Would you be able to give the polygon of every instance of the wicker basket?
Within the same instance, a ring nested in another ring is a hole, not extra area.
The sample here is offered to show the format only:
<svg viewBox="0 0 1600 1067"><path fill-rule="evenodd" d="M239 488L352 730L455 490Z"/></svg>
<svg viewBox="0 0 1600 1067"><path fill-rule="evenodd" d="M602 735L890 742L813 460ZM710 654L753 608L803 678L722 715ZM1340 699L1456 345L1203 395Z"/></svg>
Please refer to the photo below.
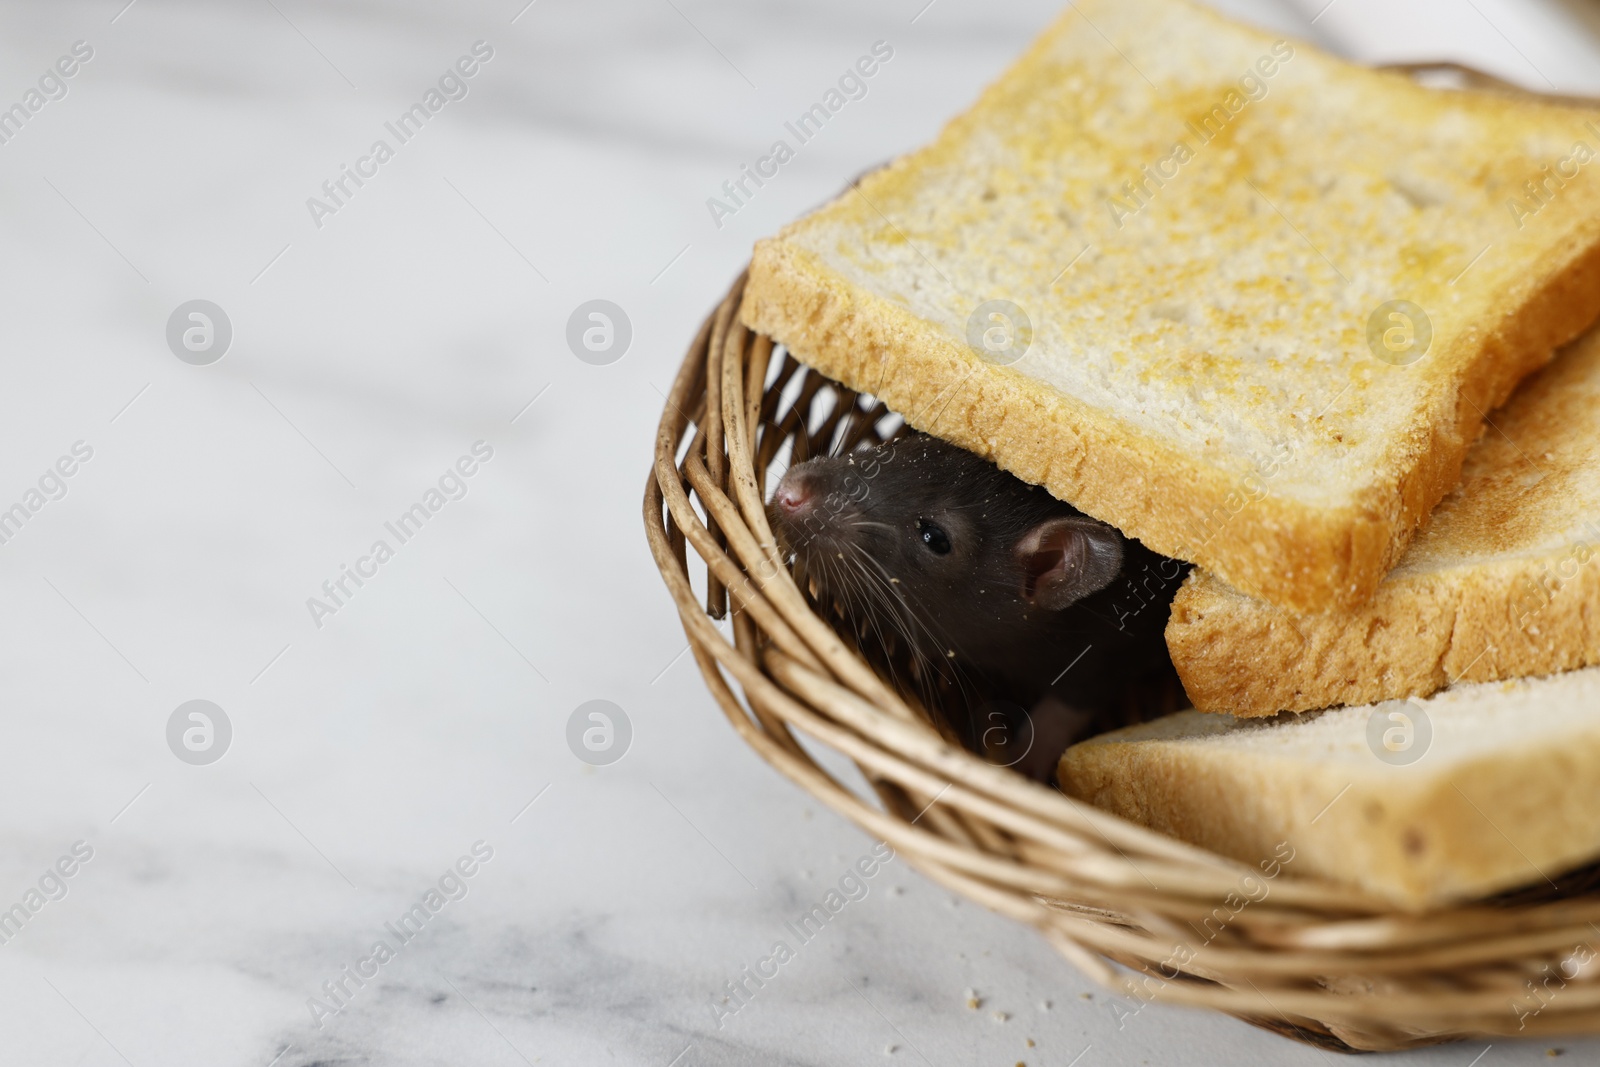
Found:
<svg viewBox="0 0 1600 1067"><path fill-rule="evenodd" d="M736 730L762 757L813 795L893 847L929 879L1038 929L1062 954L1136 1009L1152 1001L1204 1006L1321 1047L1344 1051L1397 1049L1461 1038L1569 1034L1600 1031L1600 982L1592 980L1600 936L1600 897L1592 871L1556 886L1420 915L1403 914L1351 887L1294 876L1267 856L1254 868L1127 822L986 762L947 742L908 696L895 691L849 641L820 616L776 550L764 509L766 475L775 462L848 449L892 433L893 417L879 404L813 372L737 320L743 277L700 329L674 382L660 425L643 507L649 541L706 682ZM797 732L850 758L875 790L876 798L858 796L811 758L797 741ZM731 607L731 639L713 622ZM704 567L689 568L689 546Z"/></svg>

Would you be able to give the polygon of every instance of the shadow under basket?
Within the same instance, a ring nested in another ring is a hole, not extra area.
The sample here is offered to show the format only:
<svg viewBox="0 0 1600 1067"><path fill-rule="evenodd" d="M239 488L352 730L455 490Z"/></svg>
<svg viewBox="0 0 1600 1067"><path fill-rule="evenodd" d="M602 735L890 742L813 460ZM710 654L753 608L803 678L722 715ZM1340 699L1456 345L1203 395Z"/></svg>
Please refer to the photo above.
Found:
<svg viewBox="0 0 1600 1067"><path fill-rule="evenodd" d="M1403 913L1353 887L1292 875L1293 863L1243 864L1118 818L979 758L946 740L911 695L895 690L876 650L862 649L831 625L795 579L776 546L764 511L768 472L777 463L846 450L891 436L899 422L882 405L804 367L766 336L750 332L738 321L742 276L696 336L664 407L644 501L647 535L705 681L737 732L770 764L945 888L1034 927L1074 964L1124 1001L1112 1010L1135 1012L1151 1001L1211 1008L1307 1043L1341 1051L1392 1050L1456 1039L1600 1032L1600 993L1593 943L1600 942L1600 898L1592 871L1562 884L1417 915ZM812 758L797 734L852 760L876 795L862 798Z"/></svg>

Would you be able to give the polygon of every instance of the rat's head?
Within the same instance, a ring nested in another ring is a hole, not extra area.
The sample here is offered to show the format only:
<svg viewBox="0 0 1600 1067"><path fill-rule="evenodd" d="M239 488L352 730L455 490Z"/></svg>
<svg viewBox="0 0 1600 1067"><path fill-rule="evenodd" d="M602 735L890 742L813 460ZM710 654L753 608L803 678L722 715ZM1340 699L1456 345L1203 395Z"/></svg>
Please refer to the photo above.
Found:
<svg viewBox="0 0 1600 1067"><path fill-rule="evenodd" d="M927 659L960 659L980 669L997 668L1032 644L1058 613L1109 584L1121 570L1123 540L1118 532L1006 473L976 455L926 435L914 434L845 456L814 459L790 467L776 487L769 510L777 535L825 600L835 602L857 625L876 626L881 636L897 634Z"/></svg>

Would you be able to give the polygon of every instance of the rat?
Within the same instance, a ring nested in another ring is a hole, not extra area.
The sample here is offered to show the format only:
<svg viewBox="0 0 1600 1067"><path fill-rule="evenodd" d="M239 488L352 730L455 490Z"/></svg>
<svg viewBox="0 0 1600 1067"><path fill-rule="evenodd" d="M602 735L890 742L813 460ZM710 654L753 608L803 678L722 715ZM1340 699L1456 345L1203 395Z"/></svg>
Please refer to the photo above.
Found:
<svg viewBox="0 0 1600 1067"><path fill-rule="evenodd" d="M902 687L915 691L969 749L1041 781L1052 781L1060 753L1086 733L1139 721L1188 706L1163 638L1170 602L1188 569L977 455L926 434L907 432L880 444L794 464L780 478L768 508L775 534L814 602Z"/></svg>

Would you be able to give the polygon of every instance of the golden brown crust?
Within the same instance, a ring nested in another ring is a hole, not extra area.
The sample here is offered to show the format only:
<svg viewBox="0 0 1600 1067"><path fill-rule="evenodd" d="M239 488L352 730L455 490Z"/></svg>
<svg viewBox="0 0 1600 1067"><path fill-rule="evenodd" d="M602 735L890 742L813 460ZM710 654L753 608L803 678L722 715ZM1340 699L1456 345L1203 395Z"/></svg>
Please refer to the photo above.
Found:
<svg viewBox="0 0 1600 1067"><path fill-rule="evenodd" d="M1433 575L1381 586L1373 603L1353 611L1299 615L1238 594L1208 575L1193 574L1174 602L1166 639L1188 694L1198 709L1249 718L1429 694L1457 681L1482 682L1564 671L1600 663L1600 625L1591 608L1600 601L1600 547L1583 546L1538 559ZM1572 574L1552 592L1546 575Z"/></svg>

